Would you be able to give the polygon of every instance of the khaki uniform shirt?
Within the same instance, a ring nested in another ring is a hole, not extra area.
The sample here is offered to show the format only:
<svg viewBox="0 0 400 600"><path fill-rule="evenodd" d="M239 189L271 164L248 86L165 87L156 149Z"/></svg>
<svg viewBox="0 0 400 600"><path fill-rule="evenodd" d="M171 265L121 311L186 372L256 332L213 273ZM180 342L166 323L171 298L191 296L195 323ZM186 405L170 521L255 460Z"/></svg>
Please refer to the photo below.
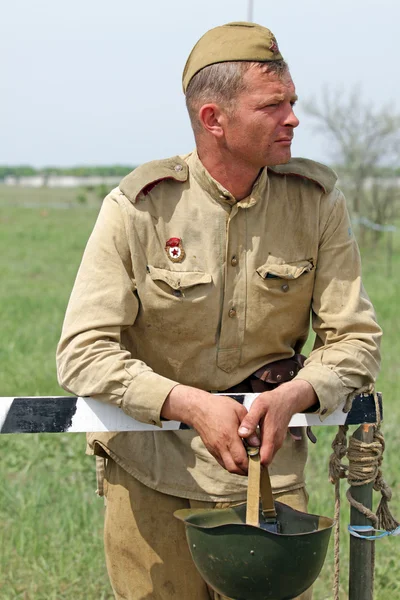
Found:
<svg viewBox="0 0 400 600"><path fill-rule="evenodd" d="M316 337L315 348L297 377L312 384L319 398L321 418L328 415L343 401L371 387L378 370L380 330L375 321L373 309L361 283L359 253L351 230L344 197L334 186L335 173L319 164L297 158L285 166L262 170L249 196L239 202L208 174L195 152L185 157L150 163L137 169L106 197L82 260L68 308L57 355L60 384L72 393L114 404L139 421L160 425L160 410L169 392L178 382L207 390L224 390L238 383L265 364L298 353L307 338L311 314ZM201 500L234 500L246 498L246 478L226 472L207 451L195 431L159 432L97 433L88 435L89 452L108 454L137 479L160 492ZM286 491L304 485L306 441L293 441L289 435L270 469L274 491ZM181 239L180 262L173 262L166 243L171 238Z"/></svg>

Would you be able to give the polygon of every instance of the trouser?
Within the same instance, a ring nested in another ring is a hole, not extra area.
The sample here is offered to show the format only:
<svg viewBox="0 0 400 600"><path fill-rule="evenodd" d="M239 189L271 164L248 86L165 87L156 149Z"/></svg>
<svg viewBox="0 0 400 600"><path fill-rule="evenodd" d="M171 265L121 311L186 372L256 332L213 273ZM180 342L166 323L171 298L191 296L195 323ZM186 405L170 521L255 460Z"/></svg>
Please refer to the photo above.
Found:
<svg viewBox="0 0 400 600"><path fill-rule="evenodd" d="M221 503L194 501L164 494L147 487L130 475L112 460L108 460L105 474L104 489L106 501L104 539L107 569L116 600L220 600L229 600L213 591L208 587L198 572L192 560L186 540L184 524L173 516L174 511L183 508L227 508L231 503ZM278 494L274 498L304 512L308 506L306 490L302 488L291 492ZM310 600L312 592L309 590L300 596L298 600Z"/></svg>

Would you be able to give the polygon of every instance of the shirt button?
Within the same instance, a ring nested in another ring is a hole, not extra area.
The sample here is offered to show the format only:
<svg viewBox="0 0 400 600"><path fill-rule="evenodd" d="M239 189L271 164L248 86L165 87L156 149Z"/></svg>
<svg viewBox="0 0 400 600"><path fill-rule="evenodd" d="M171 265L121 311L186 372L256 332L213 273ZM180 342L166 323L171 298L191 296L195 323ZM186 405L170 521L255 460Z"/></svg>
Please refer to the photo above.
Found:
<svg viewBox="0 0 400 600"><path fill-rule="evenodd" d="M183 170L183 166L179 164L178 164L174 166L174 170L177 172L179 172Z"/></svg>
<svg viewBox="0 0 400 600"><path fill-rule="evenodd" d="M283 292L287 292L289 289L289 285L287 284L283 284L281 287L281 288Z"/></svg>
<svg viewBox="0 0 400 600"><path fill-rule="evenodd" d="M233 308L231 308L228 313L229 317L232 318L236 316L236 314L237 314L235 309Z"/></svg>
<svg viewBox="0 0 400 600"><path fill-rule="evenodd" d="M237 267L238 261L238 260L236 256L234 255L231 259L231 265L235 267L236 265Z"/></svg>
<svg viewBox="0 0 400 600"><path fill-rule="evenodd" d="M327 410L329 409L325 408L321 410L320 414L323 415L327 413L329 411Z"/></svg>

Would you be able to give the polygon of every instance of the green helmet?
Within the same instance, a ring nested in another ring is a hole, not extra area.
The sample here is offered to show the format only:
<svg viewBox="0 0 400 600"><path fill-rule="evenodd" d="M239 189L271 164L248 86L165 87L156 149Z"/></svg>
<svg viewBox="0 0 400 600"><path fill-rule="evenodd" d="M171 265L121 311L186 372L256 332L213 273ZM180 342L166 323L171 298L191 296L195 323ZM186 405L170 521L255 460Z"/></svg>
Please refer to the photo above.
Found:
<svg viewBox="0 0 400 600"><path fill-rule="evenodd" d="M185 523L187 540L195 564L204 580L217 592L235 600L288 600L296 597L310 587L318 576L324 563L333 522L330 518L313 515L297 511L282 503L275 502L279 532L273 532L269 526L265 529L246 524L246 503L225 509L182 509L175 512L175 516ZM262 509L260 505L260 523L263 523Z"/></svg>
<svg viewBox="0 0 400 600"><path fill-rule="evenodd" d="M217 592L234 600L288 600L298 596L312 585L319 574L324 563L333 522L328 518L309 514L295 510L283 503L274 502L268 468L261 467L259 447L251 447L246 444L249 462L247 502L227 509L184 509L174 512L175 516L185 522L187 539L194 563L205 581Z"/></svg>

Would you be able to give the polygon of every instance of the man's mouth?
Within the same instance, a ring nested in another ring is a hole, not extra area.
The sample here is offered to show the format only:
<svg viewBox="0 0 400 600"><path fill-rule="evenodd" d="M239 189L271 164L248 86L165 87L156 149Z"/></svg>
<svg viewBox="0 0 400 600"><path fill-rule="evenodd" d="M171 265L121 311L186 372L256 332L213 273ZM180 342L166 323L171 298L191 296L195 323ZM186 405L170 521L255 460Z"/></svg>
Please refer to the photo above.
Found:
<svg viewBox="0 0 400 600"><path fill-rule="evenodd" d="M293 137L287 137L283 138L280 138L276 140L276 142L285 145L290 145L292 143Z"/></svg>

